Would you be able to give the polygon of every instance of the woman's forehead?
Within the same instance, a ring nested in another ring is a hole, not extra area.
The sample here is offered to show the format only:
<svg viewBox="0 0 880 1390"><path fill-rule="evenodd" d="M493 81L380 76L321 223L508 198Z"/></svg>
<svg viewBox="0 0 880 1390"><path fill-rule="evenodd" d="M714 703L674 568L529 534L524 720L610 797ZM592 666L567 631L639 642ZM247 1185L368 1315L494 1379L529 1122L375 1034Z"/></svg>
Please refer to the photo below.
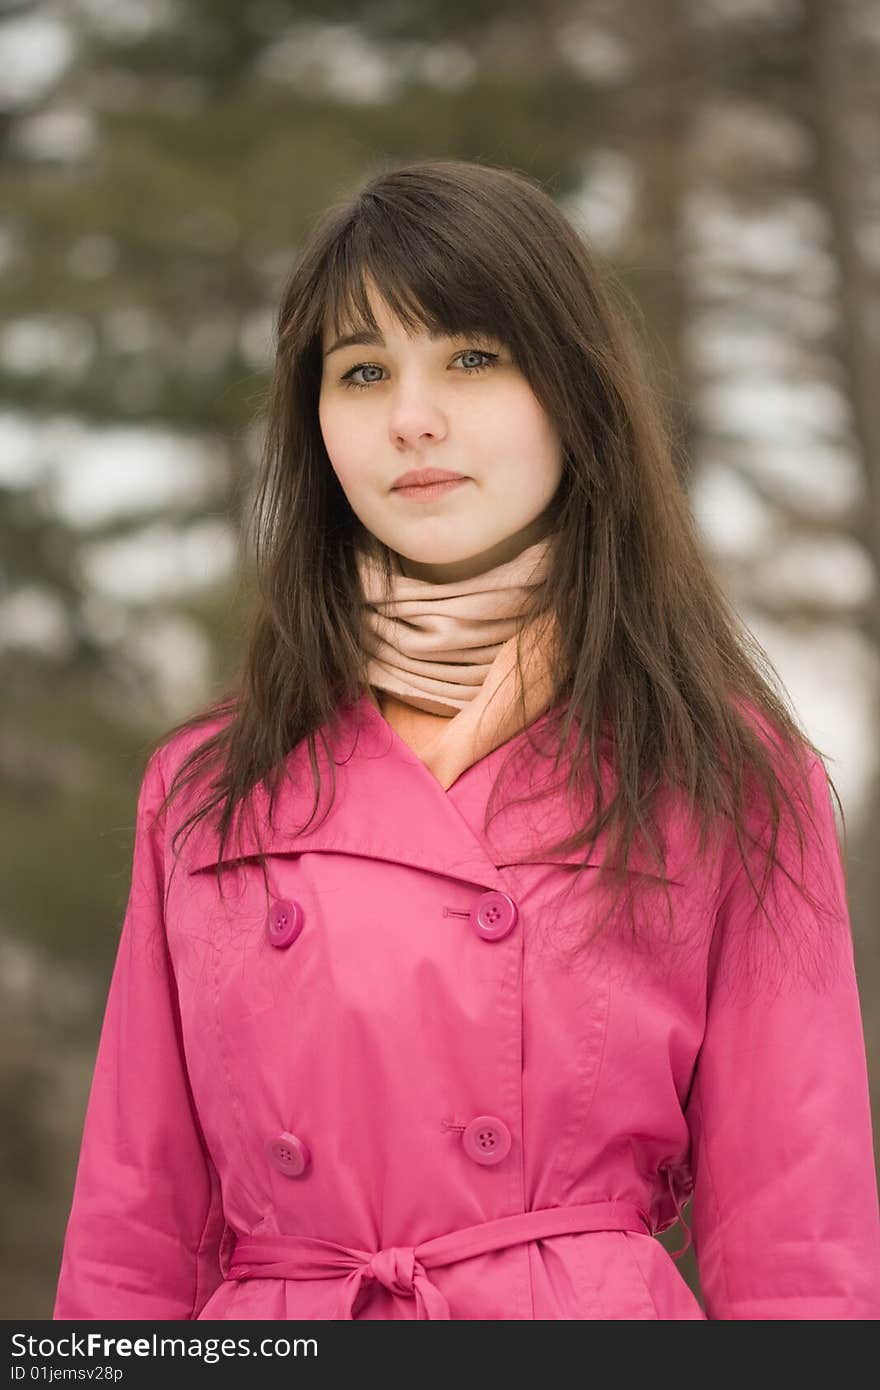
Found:
<svg viewBox="0 0 880 1390"><path fill-rule="evenodd" d="M398 330L415 333L429 331L428 317L423 309L413 300L404 307L404 318L377 288L369 284L362 289L337 292L327 306L323 319L323 337L325 342L330 337L353 334L368 334L387 325L394 331Z"/></svg>

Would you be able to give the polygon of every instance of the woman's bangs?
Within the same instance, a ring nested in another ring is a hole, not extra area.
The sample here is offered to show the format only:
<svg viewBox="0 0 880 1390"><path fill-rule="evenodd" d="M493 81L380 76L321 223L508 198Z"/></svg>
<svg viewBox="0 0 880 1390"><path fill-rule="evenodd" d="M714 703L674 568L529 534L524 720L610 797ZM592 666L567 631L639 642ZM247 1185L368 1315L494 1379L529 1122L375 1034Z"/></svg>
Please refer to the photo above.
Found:
<svg viewBox="0 0 880 1390"><path fill-rule="evenodd" d="M442 262L436 262L427 273L411 260L395 259L385 255L369 257L365 255L356 260L346 260L330 276L326 291L326 321L334 337L343 333L379 330L370 307L368 292L372 286L391 314L411 333L420 331L456 337L479 331L503 344L509 342L508 319L495 294L488 288L483 296L475 289L476 279L467 266L451 274Z"/></svg>

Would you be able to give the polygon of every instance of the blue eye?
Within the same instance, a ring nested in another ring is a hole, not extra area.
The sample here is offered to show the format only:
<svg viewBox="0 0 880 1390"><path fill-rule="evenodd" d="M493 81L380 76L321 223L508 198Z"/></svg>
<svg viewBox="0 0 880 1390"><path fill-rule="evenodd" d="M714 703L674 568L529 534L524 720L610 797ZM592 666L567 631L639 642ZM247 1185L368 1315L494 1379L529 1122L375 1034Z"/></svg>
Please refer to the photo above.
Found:
<svg viewBox="0 0 880 1390"><path fill-rule="evenodd" d="M383 371L379 364L362 363L354 366L340 378L347 388L362 390L376 384L376 378L367 382L354 380L354 374L362 371L371 370ZM456 355L459 357L476 356L483 357L484 361L474 366L464 366L463 370L469 374L476 374L489 369L497 361L499 354L477 349L466 349Z"/></svg>

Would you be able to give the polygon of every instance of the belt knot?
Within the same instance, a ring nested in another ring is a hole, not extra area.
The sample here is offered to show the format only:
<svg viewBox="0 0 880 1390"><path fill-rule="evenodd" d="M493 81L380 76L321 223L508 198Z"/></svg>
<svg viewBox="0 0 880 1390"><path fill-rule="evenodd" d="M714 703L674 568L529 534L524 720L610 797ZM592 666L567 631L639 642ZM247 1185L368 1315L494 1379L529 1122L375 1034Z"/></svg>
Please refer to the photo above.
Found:
<svg viewBox="0 0 880 1390"><path fill-rule="evenodd" d="M410 1297L415 1297L414 1280L416 1265L414 1247L391 1246L373 1253L368 1263L369 1272L387 1289L394 1294Z"/></svg>

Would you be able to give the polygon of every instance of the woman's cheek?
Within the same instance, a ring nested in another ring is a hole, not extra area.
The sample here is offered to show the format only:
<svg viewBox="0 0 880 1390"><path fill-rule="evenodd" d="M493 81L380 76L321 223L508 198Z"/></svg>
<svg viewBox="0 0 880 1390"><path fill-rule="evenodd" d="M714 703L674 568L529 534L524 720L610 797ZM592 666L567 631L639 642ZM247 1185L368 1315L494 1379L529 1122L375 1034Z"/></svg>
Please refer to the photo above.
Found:
<svg viewBox="0 0 880 1390"><path fill-rule="evenodd" d="M337 409L328 406L319 408L319 421L325 448L332 465L343 487L354 471L357 454L355 433L351 428L347 428Z"/></svg>

